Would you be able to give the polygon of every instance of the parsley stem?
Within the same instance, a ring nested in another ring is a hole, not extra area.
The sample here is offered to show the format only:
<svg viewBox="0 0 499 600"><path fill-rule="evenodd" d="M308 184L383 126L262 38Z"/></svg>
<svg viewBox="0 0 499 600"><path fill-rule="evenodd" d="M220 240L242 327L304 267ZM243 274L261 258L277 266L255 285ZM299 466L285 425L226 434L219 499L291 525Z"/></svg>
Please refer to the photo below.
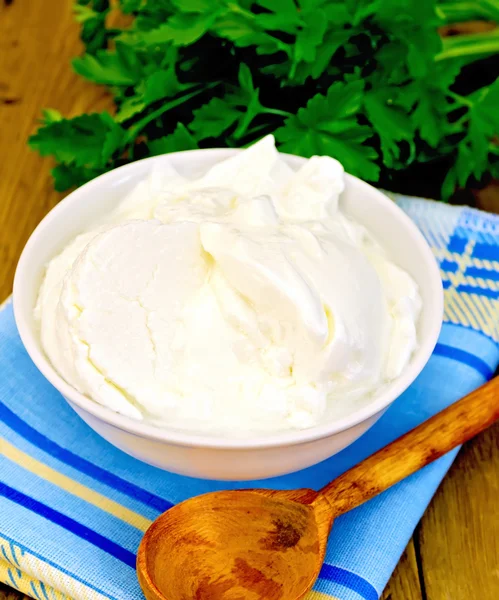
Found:
<svg viewBox="0 0 499 600"><path fill-rule="evenodd" d="M462 133L466 130L468 122L469 122L469 114L467 111L467 113L460 118L460 119L455 122L451 124L451 129L453 133Z"/></svg>
<svg viewBox="0 0 499 600"><path fill-rule="evenodd" d="M471 1L465 2L456 2L440 4L436 9L438 15L446 24L451 24L478 19L488 19L493 20L499 16L499 4L498 0L486 0L482 2Z"/></svg>
<svg viewBox="0 0 499 600"><path fill-rule="evenodd" d="M471 34L454 36L443 39L443 50L435 58L435 62L451 58L473 56L491 54L499 52L499 28L494 30L477 34Z"/></svg>
<svg viewBox="0 0 499 600"><path fill-rule="evenodd" d="M166 112L184 103L203 92L216 86L220 82L213 82L203 86L192 92L184 94L181 96L169 102L165 103L156 110L144 117L136 123L128 130L125 143L128 143L137 137L138 133L151 122Z"/></svg>
<svg viewBox="0 0 499 600"><path fill-rule="evenodd" d="M285 111L284 111L277 109L268 108L264 108L263 113L268 114L272 114L285 117L291 117L292 113Z"/></svg>
<svg viewBox="0 0 499 600"><path fill-rule="evenodd" d="M268 130L272 131L274 130L274 126L267 123L266 124L260 125L253 128L247 131L242 138L243 140L250 137L253 141L252 135L253 136L262 132ZM244 144L247 145L254 142L251 141Z"/></svg>
<svg viewBox="0 0 499 600"><path fill-rule="evenodd" d="M254 20L256 15L250 11L246 10L242 8L238 5L232 2L231 2L227 4L227 8L232 12L238 14L239 14L249 19Z"/></svg>
<svg viewBox="0 0 499 600"><path fill-rule="evenodd" d="M459 104L472 108L475 104L470 100L465 97L455 93L450 90L447 91L448 96L449 96Z"/></svg>

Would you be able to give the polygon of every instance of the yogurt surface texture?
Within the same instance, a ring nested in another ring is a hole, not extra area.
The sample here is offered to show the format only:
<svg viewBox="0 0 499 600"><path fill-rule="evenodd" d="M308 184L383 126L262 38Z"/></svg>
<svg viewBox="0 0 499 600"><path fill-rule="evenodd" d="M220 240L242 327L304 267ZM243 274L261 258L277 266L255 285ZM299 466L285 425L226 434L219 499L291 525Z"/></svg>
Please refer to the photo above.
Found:
<svg viewBox="0 0 499 600"><path fill-rule="evenodd" d="M344 215L338 203L345 184L342 165L330 157L313 157L295 172L278 155L272 135L220 163L195 180L180 176L165 156L120 204L91 230L82 233L48 264L35 311L43 347L56 370L68 383L93 400L127 416L165 427L230 436L307 428L350 413L401 374L417 345L417 323L421 302L416 282L395 264L365 227Z"/></svg>

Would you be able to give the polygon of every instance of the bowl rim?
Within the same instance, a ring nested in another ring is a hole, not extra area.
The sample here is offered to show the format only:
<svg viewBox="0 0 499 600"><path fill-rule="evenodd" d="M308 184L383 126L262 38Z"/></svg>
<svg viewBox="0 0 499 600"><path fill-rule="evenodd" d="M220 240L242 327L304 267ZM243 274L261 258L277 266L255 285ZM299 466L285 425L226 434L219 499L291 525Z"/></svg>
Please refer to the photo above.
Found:
<svg viewBox="0 0 499 600"><path fill-rule="evenodd" d="M409 366L372 401L339 419L302 430L288 430L254 435L246 437L222 438L218 436L181 430L162 428L117 413L80 393L63 379L52 366L40 347L35 330L30 326L22 309L20 299L23 289L24 273L40 237L51 227L54 220L71 206L99 186L124 176L128 179L148 162L153 163L172 155L191 155L201 153L209 153L222 158L236 154L240 149L213 148L178 152L146 158L114 169L97 177L70 193L46 214L30 236L21 254L15 273L13 289L13 304L15 320L21 340L31 359L42 374L62 395L66 401L108 425L139 437L185 447L242 450L271 448L305 444L346 431L382 412L411 385L427 363L435 347L442 325L444 305L443 288L438 264L426 240L415 224L396 203L379 190L354 176L346 174L346 179L354 182L356 186L368 188L370 195L396 216L409 232L415 248L425 263L432 294L432 305L428 315L429 333L421 343ZM280 153L284 157L295 161L304 157Z"/></svg>

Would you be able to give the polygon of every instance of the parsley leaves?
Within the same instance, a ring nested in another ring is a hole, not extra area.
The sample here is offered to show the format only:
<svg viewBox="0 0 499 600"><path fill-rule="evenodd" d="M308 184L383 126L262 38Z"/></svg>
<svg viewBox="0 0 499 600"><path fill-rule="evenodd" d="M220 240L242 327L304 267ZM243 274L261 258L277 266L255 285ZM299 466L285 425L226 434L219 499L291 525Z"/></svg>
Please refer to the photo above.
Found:
<svg viewBox="0 0 499 600"><path fill-rule="evenodd" d="M315 155L330 155L341 161L347 171L364 179L376 181L379 175L379 167L375 162L378 156L376 150L364 142L375 135L371 126L359 124L357 116L362 106L365 85L360 80L346 84L338 82L330 86L326 96L318 94L311 99L305 108L299 109L296 115L291 116L275 134L284 152L299 154L308 157Z"/></svg>
<svg viewBox="0 0 499 600"><path fill-rule="evenodd" d="M329 154L342 162L347 171L371 182L390 180L390 175L415 163L446 157L451 166L442 190L444 196L487 173L499 174L499 80L470 93L460 93L454 82L468 64L499 51L499 29L440 39L439 26L468 19L499 20L499 0L475 3L446 0L115 0L77 0L74 8L86 52L72 62L76 72L92 82L109 87L117 106L113 116L106 112L86 114L67 119L54 110L45 110L39 130L29 140L31 147L56 161L53 174L57 190L69 189L119 165L138 158L167 152L217 146L244 146L273 131L283 151L302 155ZM123 12L122 27L111 24L111 8Z"/></svg>

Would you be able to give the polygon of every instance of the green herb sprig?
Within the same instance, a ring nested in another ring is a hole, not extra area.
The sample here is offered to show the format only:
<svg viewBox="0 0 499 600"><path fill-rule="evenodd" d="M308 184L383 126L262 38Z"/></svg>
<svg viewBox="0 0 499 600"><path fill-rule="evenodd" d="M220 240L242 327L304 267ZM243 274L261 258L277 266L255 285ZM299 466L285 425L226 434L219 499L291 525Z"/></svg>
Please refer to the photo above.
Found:
<svg viewBox="0 0 499 600"><path fill-rule="evenodd" d="M52 155L57 163L52 172L57 190L67 190L119 165L151 155L196 148L245 146L273 131L282 151L303 155L328 154L340 160L348 172L374 183L412 165L445 157L451 165L442 189L444 197L489 173L499 177L499 79L465 96L455 92L454 81L468 64L499 52L499 29L441 39L438 29L442 25L473 19L499 22L499 0L483 0L466 2L418 0L118 0L119 10L133 18L131 24L121 28L109 25L111 8L108 0L79 0L74 7L86 53L72 61L75 71L88 80L108 87L113 95L116 113L91 113L65 120L56 110L45 110L39 130L28 143L43 155Z"/></svg>

